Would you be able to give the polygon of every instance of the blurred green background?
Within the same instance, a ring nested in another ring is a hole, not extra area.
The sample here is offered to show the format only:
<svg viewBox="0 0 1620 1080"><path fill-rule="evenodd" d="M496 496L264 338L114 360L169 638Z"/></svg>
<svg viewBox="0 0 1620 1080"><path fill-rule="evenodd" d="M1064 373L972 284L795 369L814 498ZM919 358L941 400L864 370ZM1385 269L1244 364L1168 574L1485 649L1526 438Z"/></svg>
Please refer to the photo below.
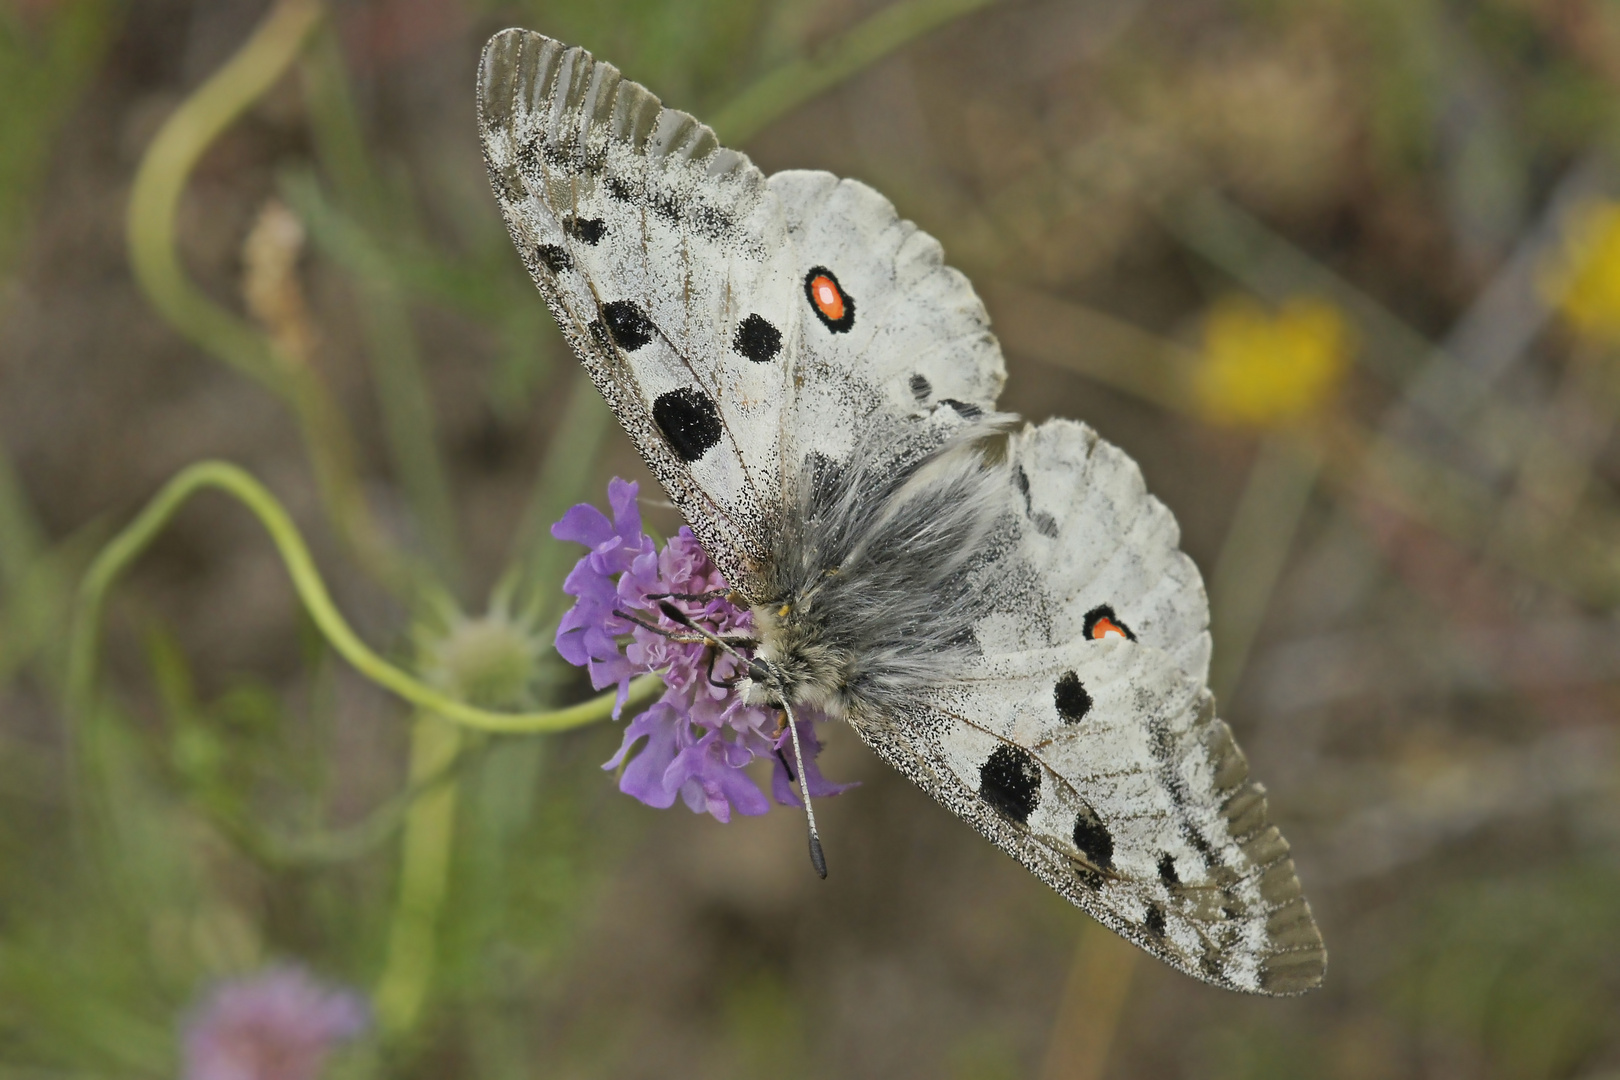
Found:
<svg viewBox="0 0 1620 1080"><path fill-rule="evenodd" d="M214 984L289 963L371 999L374 1024L330 1061L327 1075L408 1077L1493 1078L1620 1078L1620 441L1619 8L1603 0L826 0L530 0L0 0L0 1078L175 1077L184 1017ZM496 709L547 710L590 697L547 645L575 549L548 540L547 524L621 474L656 489L561 342L501 228L476 144L473 68L486 36L514 23L586 46L773 169L819 167L871 182L942 243L984 296L1009 360L1008 409L1083 418L1138 459L1210 584L1221 707L1271 794L1330 949L1327 984L1302 1000L1256 1001L1198 984L1119 944L877 762L848 731L829 730L826 773L864 786L822 805L832 878L813 877L794 812L730 823L637 805L598 769L620 737L609 721L544 735L485 735L405 704L347 666L290 585L279 553L241 501L201 493L154 529L115 584L97 556L173 475L206 458L241 464L291 513L343 614L378 652L452 698Z"/></svg>

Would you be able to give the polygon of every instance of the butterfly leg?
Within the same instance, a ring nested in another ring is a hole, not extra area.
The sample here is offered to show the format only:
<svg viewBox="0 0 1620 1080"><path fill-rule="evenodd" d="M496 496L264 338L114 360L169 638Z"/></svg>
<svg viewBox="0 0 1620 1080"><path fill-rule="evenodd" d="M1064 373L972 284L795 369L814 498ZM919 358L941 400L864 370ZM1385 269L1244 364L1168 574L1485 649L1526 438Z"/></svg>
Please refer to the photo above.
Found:
<svg viewBox="0 0 1620 1080"><path fill-rule="evenodd" d="M747 676L740 675L727 679L717 680L714 676L714 665L719 654L717 650L711 647L708 651L708 658L706 668L706 679L711 686L723 689L735 689Z"/></svg>

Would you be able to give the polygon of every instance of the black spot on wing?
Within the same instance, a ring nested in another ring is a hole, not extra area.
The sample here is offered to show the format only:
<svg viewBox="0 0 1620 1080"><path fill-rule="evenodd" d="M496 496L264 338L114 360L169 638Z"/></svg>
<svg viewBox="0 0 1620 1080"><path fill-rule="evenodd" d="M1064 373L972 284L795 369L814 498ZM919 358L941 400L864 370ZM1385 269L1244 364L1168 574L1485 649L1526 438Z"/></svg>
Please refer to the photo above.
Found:
<svg viewBox="0 0 1620 1080"><path fill-rule="evenodd" d="M733 350L756 363L770 362L780 351L782 339L780 331L761 315L755 313L748 316L738 325L732 344Z"/></svg>
<svg viewBox="0 0 1620 1080"><path fill-rule="evenodd" d="M1088 807L1083 807L1077 815L1072 836L1075 846L1088 863L1101 870L1111 869L1114 846L1112 838L1107 828L1095 812Z"/></svg>
<svg viewBox="0 0 1620 1080"><path fill-rule="evenodd" d="M993 752L980 769L980 795L998 813L1020 825L1024 824L1039 803L1041 780L1040 768L1031 754L1021 748L1003 744Z"/></svg>
<svg viewBox="0 0 1620 1080"><path fill-rule="evenodd" d="M918 402L926 401L933 390L928 379L920 373L912 375L909 382L910 390Z"/></svg>
<svg viewBox="0 0 1620 1080"><path fill-rule="evenodd" d="M564 221L564 230L576 238L591 246L597 246L606 235L608 230L605 221L599 218L584 219L580 218L569 218Z"/></svg>
<svg viewBox="0 0 1620 1080"><path fill-rule="evenodd" d="M615 176L609 176L604 182L604 187L608 195L617 201L628 202L634 200L634 192L629 183L621 177Z"/></svg>
<svg viewBox="0 0 1620 1080"><path fill-rule="evenodd" d="M1076 672L1068 671L1059 678L1054 687L1055 706L1061 719L1066 723L1078 723L1091 709L1093 702L1091 697L1082 684Z"/></svg>
<svg viewBox="0 0 1620 1080"><path fill-rule="evenodd" d="M652 411L654 421L679 458L688 463L699 460L720 441L723 429L717 408L709 396L694 387L686 387L664 393L655 400Z"/></svg>
<svg viewBox="0 0 1620 1080"><path fill-rule="evenodd" d="M539 245L536 252L538 259L551 273L556 274L569 270L573 265L573 260L567 250L557 245Z"/></svg>
<svg viewBox="0 0 1620 1080"><path fill-rule="evenodd" d="M983 409L971 403L961 401L956 399L947 398L941 399L940 404L950 407L954 411L961 417L965 419L975 419L983 416Z"/></svg>
<svg viewBox="0 0 1620 1080"><path fill-rule="evenodd" d="M1095 869L1077 862L1074 867L1077 878L1083 886L1093 891L1099 891L1107 884L1108 880L1106 875Z"/></svg>
<svg viewBox="0 0 1620 1080"><path fill-rule="evenodd" d="M640 307L632 301L621 300L607 303L603 308L603 318L616 343L627 351L634 351L648 344L652 339L654 327Z"/></svg>
<svg viewBox="0 0 1620 1080"><path fill-rule="evenodd" d="M1167 927L1165 911L1158 903L1149 903L1144 925L1146 930L1155 937L1163 937Z"/></svg>
<svg viewBox="0 0 1620 1080"><path fill-rule="evenodd" d="M1181 882L1176 870L1173 857L1168 852L1161 854L1157 866L1158 874L1161 881L1166 887L1177 887Z"/></svg>
<svg viewBox="0 0 1620 1080"><path fill-rule="evenodd" d="M1024 499L1027 515L1039 533L1050 538L1057 538L1059 531L1056 521L1051 515L1043 511L1036 511L1033 507L1028 477L1021 464L1014 467L1014 481Z"/></svg>

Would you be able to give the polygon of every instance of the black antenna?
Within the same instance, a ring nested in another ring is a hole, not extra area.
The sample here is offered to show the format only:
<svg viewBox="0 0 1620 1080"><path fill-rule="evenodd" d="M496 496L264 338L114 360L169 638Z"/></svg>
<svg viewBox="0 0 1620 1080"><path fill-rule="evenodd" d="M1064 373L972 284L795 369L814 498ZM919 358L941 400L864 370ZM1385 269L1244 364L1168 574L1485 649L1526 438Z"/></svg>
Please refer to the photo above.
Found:
<svg viewBox="0 0 1620 1080"><path fill-rule="evenodd" d="M666 599L660 601L659 607L664 615L683 627L696 633L743 665L751 678L767 683L775 688L786 716L795 758L799 791L806 811L809 836L809 851L812 864L819 877L823 879L827 877L826 861L815 820L807 779L800 737L794 715L778 673L767 662L743 657L726 640L694 622L687 614Z"/></svg>
<svg viewBox="0 0 1620 1080"><path fill-rule="evenodd" d="M809 852L813 867L822 879L827 879L827 867L813 811L800 739L795 718L785 694L781 694L778 686L779 694L787 719L796 761L798 785L807 815L809 838Z"/></svg>

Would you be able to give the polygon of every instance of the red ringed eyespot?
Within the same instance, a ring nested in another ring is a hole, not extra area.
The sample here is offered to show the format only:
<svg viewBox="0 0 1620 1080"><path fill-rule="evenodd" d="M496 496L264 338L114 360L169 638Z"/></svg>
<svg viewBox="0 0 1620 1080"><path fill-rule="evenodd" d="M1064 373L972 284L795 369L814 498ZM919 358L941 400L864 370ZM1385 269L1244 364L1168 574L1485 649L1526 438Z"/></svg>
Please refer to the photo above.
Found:
<svg viewBox="0 0 1620 1080"><path fill-rule="evenodd" d="M1109 605L1100 605L1087 612L1083 623L1083 634L1086 639L1099 640L1111 635L1135 641L1135 635L1126 623L1120 619Z"/></svg>
<svg viewBox="0 0 1620 1080"><path fill-rule="evenodd" d="M855 313L855 301L844 290L831 270L817 265L809 271L804 280L805 294L820 321L833 333L847 332L853 325Z"/></svg>
<svg viewBox="0 0 1620 1080"><path fill-rule="evenodd" d="M819 311L830 320L839 321L844 315L844 300L835 283L827 275L819 275L812 279L810 286L815 303Z"/></svg>

